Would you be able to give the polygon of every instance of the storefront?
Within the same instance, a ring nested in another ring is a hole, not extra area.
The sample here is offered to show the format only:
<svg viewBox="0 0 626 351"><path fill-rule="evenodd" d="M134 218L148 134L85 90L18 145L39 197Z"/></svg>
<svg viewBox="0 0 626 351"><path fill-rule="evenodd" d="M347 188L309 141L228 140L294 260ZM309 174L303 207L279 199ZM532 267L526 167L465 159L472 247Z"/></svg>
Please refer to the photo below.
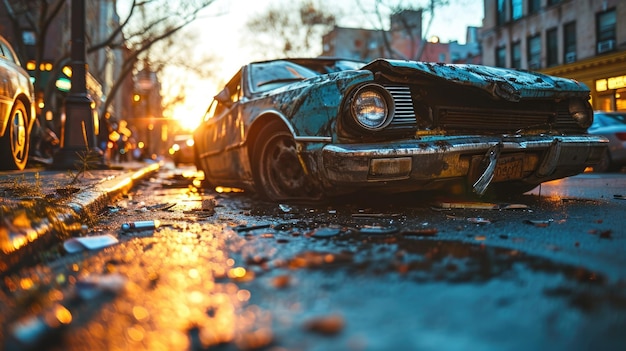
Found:
<svg viewBox="0 0 626 351"><path fill-rule="evenodd" d="M626 111L626 51L599 56L569 64L541 70L542 73L575 79L587 85L591 91L591 100L594 110L617 111Z"/></svg>

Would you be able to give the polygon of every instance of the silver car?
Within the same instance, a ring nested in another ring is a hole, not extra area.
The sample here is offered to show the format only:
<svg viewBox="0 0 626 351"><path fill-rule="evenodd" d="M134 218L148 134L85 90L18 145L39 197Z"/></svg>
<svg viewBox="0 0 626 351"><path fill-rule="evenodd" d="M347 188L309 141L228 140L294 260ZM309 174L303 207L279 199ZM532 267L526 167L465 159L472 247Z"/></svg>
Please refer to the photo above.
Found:
<svg viewBox="0 0 626 351"><path fill-rule="evenodd" d="M0 36L0 169L15 169L20 170L24 169L28 161L30 134L35 120L34 103L34 89L28 74L21 66L16 54L6 39Z"/></svg>
<svg viewBox="0 0 626 351"><path fill-rule="evenodd" d="M594 121L592 125L587 131L591 134L605 136L609 141L608 147L600 163L593 167L594 171L599 172L619 171L624 166L626 166L626 112L618 112L594 111Z"/></svg>

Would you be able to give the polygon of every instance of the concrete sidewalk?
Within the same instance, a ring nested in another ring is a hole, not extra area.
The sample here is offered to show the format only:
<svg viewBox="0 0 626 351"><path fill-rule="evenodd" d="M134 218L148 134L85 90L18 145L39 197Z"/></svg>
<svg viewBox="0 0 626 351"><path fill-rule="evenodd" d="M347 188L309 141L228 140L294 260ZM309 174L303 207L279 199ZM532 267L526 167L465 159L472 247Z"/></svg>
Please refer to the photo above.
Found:
<svg viewBox="0 0 626 351"><path fill-rule="evenodd" d="M38 262L44 252L53 246L81 232L86 224L116 199L129 192L139 181L148 177L160 169L160 163L126 163L112 165L108 170L89 170L85 172L38 169L19 172L1 172L0 180L0 277L22 266Z"/></svg>

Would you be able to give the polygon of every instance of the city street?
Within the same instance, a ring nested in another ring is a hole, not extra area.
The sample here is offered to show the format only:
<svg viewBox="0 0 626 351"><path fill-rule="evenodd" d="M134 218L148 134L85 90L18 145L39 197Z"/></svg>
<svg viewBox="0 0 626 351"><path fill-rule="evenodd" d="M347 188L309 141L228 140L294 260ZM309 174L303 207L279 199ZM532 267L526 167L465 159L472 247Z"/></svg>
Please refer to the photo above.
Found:
<svg viewBox="0 0 626 351"><path fill-rule="evenodd" d="M318 204L301 205L260 202L254 195L230 189L201 189L194 167L176 169L167 164L153 178L141 182L131 194L111 205L86 232L84 237L106 237L102 248L83 249L72 240L63 247L52 248L44 263L4 278L0 307L5 350L204 350L532 350L621 350L626 340L623 331L626 326L626 232L621 221L626 207L626 173L589 173L545 184L520 198L479 202L435 194L416 193L390 196L362 194ZM123 225L158 220L158 227L138 228Z"/></svg>

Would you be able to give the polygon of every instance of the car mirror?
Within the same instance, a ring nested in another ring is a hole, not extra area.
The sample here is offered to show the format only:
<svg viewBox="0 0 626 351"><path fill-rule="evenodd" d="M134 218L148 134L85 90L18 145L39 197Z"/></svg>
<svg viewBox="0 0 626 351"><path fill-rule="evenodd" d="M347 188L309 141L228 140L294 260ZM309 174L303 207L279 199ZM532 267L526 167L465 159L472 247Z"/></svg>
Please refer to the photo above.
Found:
<svg viewBox="0 0 626 351"><path fill-rule="evenodd" d="M232 101L230 99L230 93L228 87L225 87L224 89L217 94L214 98L219 102L227 106L231 106L232 105Z"/></svg>

